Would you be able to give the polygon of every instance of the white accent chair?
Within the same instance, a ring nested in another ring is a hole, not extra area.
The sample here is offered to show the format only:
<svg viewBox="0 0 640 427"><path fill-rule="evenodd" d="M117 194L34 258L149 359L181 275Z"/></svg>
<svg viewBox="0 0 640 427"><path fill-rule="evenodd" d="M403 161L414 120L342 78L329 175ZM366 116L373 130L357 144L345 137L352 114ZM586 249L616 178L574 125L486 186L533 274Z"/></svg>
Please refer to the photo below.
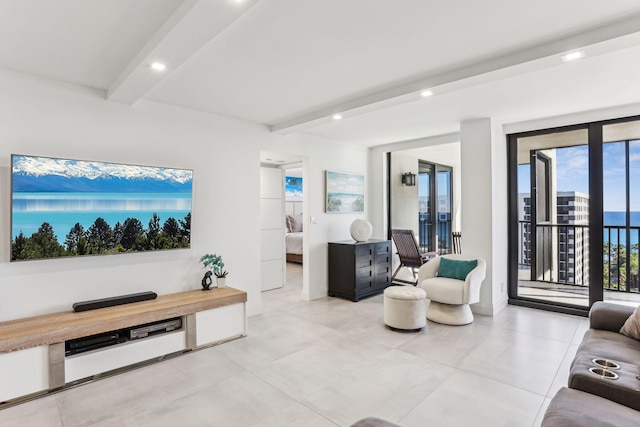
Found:
<svg viewBox="0 0 640 427"><path fill-rule="evenodd" d="M426 314L426 318L434 322L450 325L465 325L473 322L474 318L469 304L479 302L481 285L486 275L486 263L483 258L466 256L458 254L447 254L433 259L421 266L418 272L418 286L426 291L427 297L430 301ZM453 260L462 260L466 261L477 260L477 266L467 275L465 280L461 280L437 276L441 258L447 258Z"/></svg>

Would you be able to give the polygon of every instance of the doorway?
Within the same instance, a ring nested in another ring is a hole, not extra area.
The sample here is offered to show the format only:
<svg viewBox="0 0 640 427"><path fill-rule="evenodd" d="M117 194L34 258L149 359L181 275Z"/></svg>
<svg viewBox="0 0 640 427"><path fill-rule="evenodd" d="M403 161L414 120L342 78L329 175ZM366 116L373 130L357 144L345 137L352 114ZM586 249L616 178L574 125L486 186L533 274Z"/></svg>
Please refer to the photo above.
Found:
<svg viewBox="0 0 640 427"><path fill-rule="evenodd" d="M447 254L452 252L452 226L453 218L452 214L453 198L452 179L453 167L434 163L419 159L418 191L419 209L419 243L422 252L436 252L440 254Z"/></svg>
<svg viewBox="0 0 640 427"><path fill-rule="evenodd" d="M451 231L460 229L460 142L453 140L446 142L440 142L425 146L384 153L386 187L387 225L388 239L391 239L391 229L408 229L413 231L423 252L439 251L437 252L452 252ZM402 183L402 176L408 173L414 174L416 185L407 185ZM392 265L393 271L399 266L399 259L394 248ZM401 279L410 278L397 276Z"/></svg>
<svg viewBox="0 0 640 427"><path fill-rule="evenodd" d="M305 182L307 163L306 158L283 153L261 151L261 278L261 288L263 292L284 292L294 294L293 298L308 299L309 291L308 277L309 263L302 261L309 256L307 246L308 232L304 219L308 217L306 202L307 196L305 191L309 184ZM288 252L287 237L292 227L299 231L298 248L296 255L299 259L297 263L287 263ZM291 178L287 184L287 177Z"/></svg>
<svg viewBox="0 0 640 427"><path fill-rule="evenodd" d="M637 117L603 122L588 123L560 128L509 135L510 232L509 245L510 303L584 315L595 301L606 300L627 304L640 302L638 255L638 243L640 239L640 185L636 184L640 179L640 121Z"/></svg>
<svg viewBox="0 0 640 427"><path fill-rule="evenodd" d="M303 178L303 170L302 163L293 163L282 167L284 175L284 182L285 224L285 285L297 287L302 291L304 255L304 229L306 225L304 219L304 201Z"/></svg>

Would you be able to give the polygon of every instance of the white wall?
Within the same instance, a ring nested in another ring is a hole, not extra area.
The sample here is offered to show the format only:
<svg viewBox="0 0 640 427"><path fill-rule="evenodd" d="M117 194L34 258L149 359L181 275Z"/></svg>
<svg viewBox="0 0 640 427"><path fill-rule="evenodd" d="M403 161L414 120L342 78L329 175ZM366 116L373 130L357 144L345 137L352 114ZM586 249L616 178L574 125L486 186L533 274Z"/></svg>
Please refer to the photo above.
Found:
<svg viewBox="0 0 640 427"><path fill-rule="evenodd" d="M402 152L394 152L391 156L390 174L391 204L391 229L409 229L413 230L415 235L419 235L419 214L418 176L419 172L418 167L419 159L412 155L405 154ZM416 185L412 186L407 186L402 183L402 175L409 172L415 174Z"/></svg>
<svg viewBox="0 0 640 427"><path fill-rule="evenodd" d="M0 255L0 321L69 309L73 302L149 290L162 294L199 288L202 270L198 262L200 256L208 251L222 254L229 271L228 285L247 291L249 315L261 312L260 277L260 175L260 149L271 149L306 156L309 176L305 177L305 190L311 193L309 211L320 219L309 233L310 276L308 297L326 296L326 240L349 238L348 227L355 215L324 215L324 169L331 169L367 173L367 151L361 147L337 145L323 140L298 135L285 137L272 134L260 125L142 100L133 107L105 101L103 92L8 71L0 70ZM194 169L192 228L192 248L188 250L18 262L10 263L10 157L11 153Z"/></svg>
<svg viewBox="0 0 640 427"><path fill-rule="evenodd" d="M475 254L485 259L487 266L486 276L481 289L480 302L471 306L474 312L492 316L507 305L507 262L508 258L507 243L508 230L507 211L507 172L506 139L493 119L485 118L465 121L461 123L461 184L462 190L461 229L463 237L463 254Z"/></svg>

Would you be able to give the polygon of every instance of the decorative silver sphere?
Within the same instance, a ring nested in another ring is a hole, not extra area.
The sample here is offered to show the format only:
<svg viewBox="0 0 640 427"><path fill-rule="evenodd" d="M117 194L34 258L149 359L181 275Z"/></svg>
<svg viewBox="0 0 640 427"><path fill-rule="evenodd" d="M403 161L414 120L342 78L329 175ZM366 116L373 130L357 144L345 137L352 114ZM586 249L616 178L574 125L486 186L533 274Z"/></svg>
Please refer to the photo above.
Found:
<svg viewBox="0 0 640 427"><path fill-rule="evenodd" d="M373 230L372 225L369 221L362 219L357 219L350 225L350 233L352 237L355 241L362 242L369 240L372 235Z"/></svg>

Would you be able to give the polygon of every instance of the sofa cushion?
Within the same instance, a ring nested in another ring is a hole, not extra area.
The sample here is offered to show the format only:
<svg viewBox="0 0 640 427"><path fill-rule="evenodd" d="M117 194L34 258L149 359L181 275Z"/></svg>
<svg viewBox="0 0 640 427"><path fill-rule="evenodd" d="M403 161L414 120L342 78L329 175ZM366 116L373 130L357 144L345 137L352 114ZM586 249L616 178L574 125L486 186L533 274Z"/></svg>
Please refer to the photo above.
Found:
<svg viewBox="0 0 640 427"><path fill-rule="evenodd" d="M586 332L582 341L577 351L578 356L583 353L627 363L640 364L640 342L616 332L591 329Z"/></svg>
<svg viewBox="0 0 640 427"><path fill-rule="evenodd" d="M551 401L545 413L541 426L546 427L581 427L585 426L596 427L628 427L640 425L640 412L600 397L577 390L561 388Z"/></svg>
<svg viewBox="0 0 640 427"><path fill-rule="evenodd" d="M625 322L634 311L634 307L602 301L596 301L593 305L589 313L590 324L590 328L619 332Z"/></svg>
<svg viewBox="0 0 640 427"><path fill-rule="evenodd" d="M620 330L620 333L636 340L640 340L640 305L634 311L628 318Z"/></svg>
<svg viewBox="0 0 640 427"><path fill-rule="evenodd" d="M461 280L465 280L467 276L478 264L477 260L458 260L441 257L437 276L439 277L456 279Z"/></svg>

